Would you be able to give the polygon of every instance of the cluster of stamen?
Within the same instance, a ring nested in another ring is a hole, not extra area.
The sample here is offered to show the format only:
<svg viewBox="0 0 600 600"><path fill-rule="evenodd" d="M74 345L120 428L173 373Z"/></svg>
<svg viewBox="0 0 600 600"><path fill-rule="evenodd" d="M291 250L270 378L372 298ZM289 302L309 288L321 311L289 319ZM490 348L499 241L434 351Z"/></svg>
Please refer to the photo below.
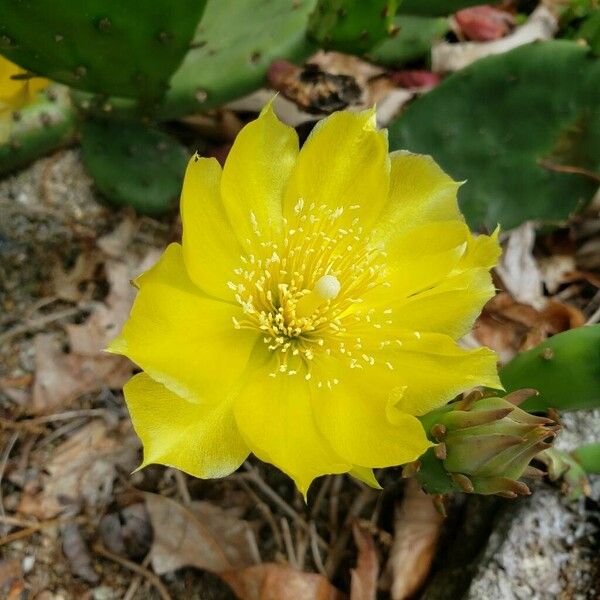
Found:
<svg viewBox="0 0 600 600"><path fill-rule="evenodd" d="M234 271L235 277L227 283L241 307L244 317L233 321L234 327L260 329L266 348L277 355L277 367L271 374L303 375L307 380L312 378L311 365L317 355L336 353L347 361L351 369L375 364L375 358L364 351L360 332L367 325L369 333L390 322L390 308L377 315L375 309L361 310L360 305L366 293L377 286L386 284L384 278L385 253L380 249L367 245L358 216L353 216L359 206L335 209L322 205L308 204L300 199L294 209L293 218L283 220L283 231L275 234L261 230L254 215L250 216L254 238L247 245L255 249L255 253L240 257L243 265ZM316 381L318 386L333 387L339 380Z"/></svg>

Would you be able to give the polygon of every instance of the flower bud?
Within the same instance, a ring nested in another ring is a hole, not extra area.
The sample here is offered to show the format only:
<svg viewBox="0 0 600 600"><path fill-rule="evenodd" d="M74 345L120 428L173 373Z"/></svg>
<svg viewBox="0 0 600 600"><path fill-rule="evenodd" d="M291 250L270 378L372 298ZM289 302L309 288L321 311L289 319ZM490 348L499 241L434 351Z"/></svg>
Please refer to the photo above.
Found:
<svg viewBox="0 0 600 600"><path fill-rule="evenodd" d="M519 408L516 404L534 393L533 390L522 390L504 397L482 397L482 393L476 392L463 399L419 417L431 440L438 442L437 446L429 450L420 460L420 467L415 475L428 493L439 494L455 490L486 495L493 494L512 498L530 493L528 486L519 480L523 475L542 473L529 466L530 461L541 452L551 447L551 442L560 426L550 418L532 415ZM413 464L412 471L417 467Z"/></svg>

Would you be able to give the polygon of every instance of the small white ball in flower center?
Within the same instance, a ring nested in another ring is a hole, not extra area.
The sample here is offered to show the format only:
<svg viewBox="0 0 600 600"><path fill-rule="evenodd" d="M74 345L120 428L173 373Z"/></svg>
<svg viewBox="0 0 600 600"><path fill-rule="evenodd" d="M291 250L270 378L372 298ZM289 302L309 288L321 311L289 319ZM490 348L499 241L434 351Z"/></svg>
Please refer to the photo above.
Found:
<svg viewBox="0 0 600 600"><path fill-rule="evenodd" d="M337 297L341 289L341 285L338 279L332 275L324 275L316 282L313 292L325 300L332 300Z"/></svg>

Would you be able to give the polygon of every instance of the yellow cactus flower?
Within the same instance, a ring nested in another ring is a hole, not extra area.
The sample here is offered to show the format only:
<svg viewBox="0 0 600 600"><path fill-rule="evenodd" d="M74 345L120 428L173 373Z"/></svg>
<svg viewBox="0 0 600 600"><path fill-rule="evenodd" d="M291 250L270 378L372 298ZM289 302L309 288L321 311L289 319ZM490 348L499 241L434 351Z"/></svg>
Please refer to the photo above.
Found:
<svg viewBox="0 0 600 600"><path fill-rule="evenodd" d="M144 445L143 464L168 464L200 478L222 477L234 471L251 452L290 475L304 495L313 479L324 474L347 472L376 486L371 468L404 464L419 457L431 445L417 416L441 406L463 390L479 384L499 389L495 354L488 349L464 350L455 341L467 332L486 301L495 294L489 271L500 255L496 236L472 236L457 207L456 194L459 186L427 156L388 151L387 132L376 129L374 112L338 112L318 123L300 151L296 131L280 122L270 106L240 132L222 170L217 161L196 156L189 162L182 193L183 244L171 244L155 266L136 280L139 292L126 325L109 350L128 356L145 371L132 377L124 391L134 426Z"/></svg>
<svg viewBox="0 0 600 600"><path fill-rule="evenodd" d="M33 101L37 93L45 88L50 82L46 79L37 77L25 78L20 78L27 73L21 68L6 59L0 55L0 143L8 138L10 131L11 113L24 107Z"/></svg>

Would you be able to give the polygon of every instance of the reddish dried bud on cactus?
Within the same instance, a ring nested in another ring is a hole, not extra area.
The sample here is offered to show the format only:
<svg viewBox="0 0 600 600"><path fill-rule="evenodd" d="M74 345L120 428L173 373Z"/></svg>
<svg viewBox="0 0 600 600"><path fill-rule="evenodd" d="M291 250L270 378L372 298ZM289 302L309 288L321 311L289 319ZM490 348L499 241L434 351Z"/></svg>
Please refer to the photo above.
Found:
<svg viewBox="0 0 600 600"><path fill-rule="evenodd" d="M515 23L514 18L511 14L493 7L486 5L482 5L460 10L454 16L455 21L460 31L465 38L475 41L492 41L503 37L509 33Z"/></svg>
<svg viewBox="0 0 600 600"><path fill-rule="evenodd" d="M441 81L441 77L439 74L422 70L403 70L390 73L390 80L397 86L405 88L431 88L436 86Z"/></svg>

